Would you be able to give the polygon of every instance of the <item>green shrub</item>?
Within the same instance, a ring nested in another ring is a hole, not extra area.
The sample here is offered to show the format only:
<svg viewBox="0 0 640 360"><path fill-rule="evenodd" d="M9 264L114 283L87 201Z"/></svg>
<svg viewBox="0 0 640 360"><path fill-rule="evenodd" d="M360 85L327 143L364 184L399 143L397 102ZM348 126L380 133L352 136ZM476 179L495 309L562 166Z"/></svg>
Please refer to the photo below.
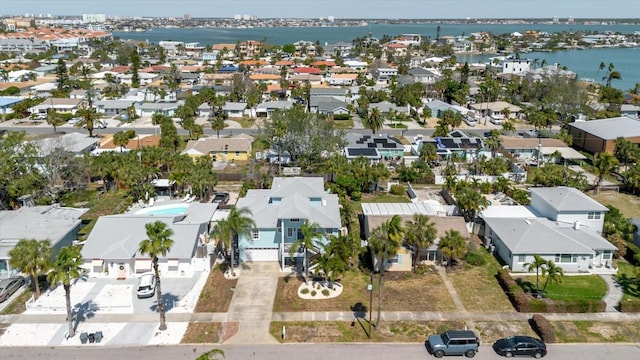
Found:
<svg viewBox="0 0 640 360"><path fill-rule="evenodd" d="M390 188L390 193L394 195L401 196L405 194L406 192L406 187L403 185L392 185Z"/></svg>
<svg viewBox="0 0 640 360"><path fill-rule="evenodd" d="M550 322L542 315L538 314L534 314L531 320L531 324L532 328L540 337L545 343L553 343L557 342L556 334Z"/></svg>
<svg viewBox="0 0 640 360"><path fill-rule="evenodd" d="M304 288L300 291L302 295L303 294L307 294L309 293L309 289L308 288Z"/></svg>
<svg viewBox="0 0 640 360"><path fill-rule="evenodd" d="M487 260L479 251L475 250L473 251L469 251L463 258L465 261L471 265L476 266L483 266L487 264Z"/></svg>
<svg viewBox="0 0 640 360"><path fill-rule="evenodd" d="M322 293L325 297L328 297L330 295L330 291L328 289L324 289L323 288Z"/></svg>
<svg viewBox="0 0 640 360"><path fill-rule="evenodd" d="M334 120L348 120L350 119L350 115L348 114L334 114L333 117Z"/></svg>
<svg viewBox="0 0 640 360"><path fill-rule="evenodd" d="M316 290L312 290L310 294L312 295L310 296L316 296L317 292Z"/></svg>
<svg viewBox="0 0 640 360"><path fill-rule="evenodd" d="M362 195L361 192L357 191L355 191L351 193L351 197L353 201L360 201L362 199Z"/></svg>

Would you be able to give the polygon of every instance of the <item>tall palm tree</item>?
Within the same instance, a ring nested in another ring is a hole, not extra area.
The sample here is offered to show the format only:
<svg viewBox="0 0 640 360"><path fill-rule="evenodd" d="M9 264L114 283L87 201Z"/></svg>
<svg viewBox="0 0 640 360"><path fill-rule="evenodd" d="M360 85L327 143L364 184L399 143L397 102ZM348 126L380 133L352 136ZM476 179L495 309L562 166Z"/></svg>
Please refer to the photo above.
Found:
<svg viewBox="0 0 640 360"><path fill-rule="evenodd" d="M256 227L251 210L245 207L241 208L233 207L230 211L226 220L226 224L229 228L226 233L226 238L221 238L226 249L230 249L231 259L230 268L233 273L234 244L237 240L238 243L241 236L252 239L252 230Z"/></svg>
<svg viewBox="0 0 640 360"><path fill-rule="evenodd" d="M404 231L401 224L401 219L398 215L394 215L390 220L386 221L379 227L373 229L369 239L369 245L371 252L374 257L374 263L378 262L379 279L378 284L378 313L375 327L377 330L380 321L382 304L382 295L383 277L386 270L386 263L388 259L396 255L399 248L400 248Z"/></svg>
<svg viewBox="0 0 640 360"><path fill-rule="evenodd" d="M434 223L430 221L428 216L420 214L414 214L412 221L407 221L405 227L405 240L413 249L413 257L412 266L414 271L418 261L418 256L421 249L431 247L437 236L437 230Z"/></svg>
<svg viewBox="0 0 640 360"><path fill-rule="evenodd" d="M363 120L363 124L366 128L371 129L374 135L381 129L384 123L384 117L379 108L375 107L370 110L368 114Z"/></svg>
<svg viewBox="0 0 640 360"><path fill-rule="evenodd" d="M161 256L165 257L172 247L174 242L171 238L173 232L163 221L157 221L153 223L147 223L145 226L148 239L142 240L139 244L138 252L141 254L148 255L151 259L156 281L156 285L157 305L160 318L160 323L159 330L165 330L167 329L164 310L164 305L162 297L160 275L158 265L158 257Z"/></svg>
<svg viewBox="0 0 640 360"><path fill-rule="evenodd" d="M85 127L89 134L89 137L93 137L93 132L95 128L95 124L98 119L98 115L94 107L89 107L78 110L77 114L82 118L75 126L81 127Z"/></svg>
<svg viewBox="0 0 640 360"><path fill-rule="evenodd" d="M48 124L52 126L55 134L56 131L57 133L57 127L62 125L66 123L65 119L54 109L50 109L47 114L46 120Z"/></svg>
<svg viewBox="0 0 640 360"><path fill-rule="evenodd" d="M84 269L82 268L83 260L79 247L75 246L68 246L61 249L52 265L51 270L47 275L47 280L49 284L54 285L60 283L62 283L65 292L68 327L68 337L70 338L75 336L75 332L73 324L73 320L71 304L70 292L73 281L80 278L84 273Z"/></svg>
<svg viewBox="0 0 640 360"><path fill-rule="evenodd" d="M535 254L534 257L534 261L530 263L525 263L524 265L528 272L536 271L536 293L539 293L539 278L540 274L545 275L547 270L548 262L539 255Z"/></svg>
<svg viewBox="0 0 640 360"><path fill-rule="evenodd" d="M462 235L458 231L454 230L447 230L442 238L441 236L438 246L438 250L448 258L448 263L449 267L455 259L463 256L467 253L466 241Z"/></svg>
<svg viewBox="0 0 640 360"><path fill-rule="evenodd" d="M211 126L212 130L216 131L217 137L217 138L221 137L219 135L220 130L222 130L225 128L225 124L224 120L221 116L217 116L211 119Z"/></svg>
<svg viewBox="0 0 640 360"><path fill-rule="evenodd" d="M599 188L604 177L610 174L618 165L618 161L613 154L606 152L595 154L593 163L596 176L596 193L599 193Z"/></svg>
<svg viewBox="0 0 640 360"><path fill-rule="evenodd" d="M481 193L474 189L469 187L464 187L457 191L456 190L455 196L459 211L464 217L466 222L470 222L474 221L476 217L478 212L486 208L489 204L489 202Z"/></svg>
<svg viewBox="0 0 640 360"><path fill-rule="evenodd" d="M320 226L316 223L310 223L306 220L299 230L298 239L291 244L289 251L290 256L293 257L296 252L300 250L304 251L303 266L305 273L305 283L308 283L309 271L309 249L318 248L319 242L322 238L322 234L317 231Z"/></svg>
<svg viewBox="0 0 640 360"><path fill-rule="evenodd" d="M547 276L542 290L543 294L546 290L548 284L553 283L560 283L562 280L563 275L564 277L564 272L562 268L556 265L552 260L548 260L546 267Z"/></svg>
<svg viewBox="0 0 640 360"><path fill-rule="evenodd" d="M13 267L19 269L24 273L29 275L35 291L35 299L38 299L40 295L40 289L38 280L38 276L48 270L52 266L53 250L48 240L21 239L14 248L9 251L9 264Z"/></svg>

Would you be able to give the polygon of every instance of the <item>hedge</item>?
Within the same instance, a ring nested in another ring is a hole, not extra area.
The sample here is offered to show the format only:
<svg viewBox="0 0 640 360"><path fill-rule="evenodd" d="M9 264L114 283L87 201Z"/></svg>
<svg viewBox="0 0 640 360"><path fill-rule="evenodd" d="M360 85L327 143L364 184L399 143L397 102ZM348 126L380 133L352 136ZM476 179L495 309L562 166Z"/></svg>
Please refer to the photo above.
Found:
<svg viewBox="0 0 640 360"><path fill-rule="evenodd" d="M543 315L539 314L534 314L531 320L531 324L532 328L540 337L545 343L556 343L557 341L556 335L554 330L551 324Z"/></svg>
<svg viewBox="0 0 640 360"><path fill-rule="evenodd" d="M640 299L629 299L627 300L621 300L619 304L620 311L623 312L640 312Z"/></svg>
<svg viewBox="0 0 640 360"><path fill-rule="evenodd" d="M348 120L352 117L348 114L334 114L333 117L334 120Z"/></svg>

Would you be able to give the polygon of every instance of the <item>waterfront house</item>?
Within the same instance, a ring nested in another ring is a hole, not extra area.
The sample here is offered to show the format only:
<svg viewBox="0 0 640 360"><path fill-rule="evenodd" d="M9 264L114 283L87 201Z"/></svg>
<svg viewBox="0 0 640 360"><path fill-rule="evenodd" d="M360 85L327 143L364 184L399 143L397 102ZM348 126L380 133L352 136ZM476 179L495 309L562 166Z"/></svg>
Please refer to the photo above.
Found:
<svg viewBox="0 0 640 360"><path fill-rule="evenodd" d="M325 244L329 242L329 236L337 236L341 230L341 226L338 196L327 192L324 187L324 179L320 177L275 177L270 189L248 190L246 196L239 199L236 205L239 208L246 208L250 210L256 227L251 231L250 239L243 235L239 236L237 247L240 253L240 260L244 262L263 261L278 261L283 271L285 266L290 266L302 263L304 252L299 252L291 256L289 252L292 243L299 239L301 226L306 222L318 225L317 231L323 235L319 242ZM308 249L313 254L321 253L321 247Z"/></svg>
<svg viewBox="0 0 640 360"><path fill-rule="evenodd" d="M607 119L584 121L576 121L568 124L568 131L573 137L573 146L580 150L584 150L593 153L607 152L612 153L615 149L615 145L617 138L621 137L631 142L637 146L640 144L640 121L632 119L625 116Z"/></svg>

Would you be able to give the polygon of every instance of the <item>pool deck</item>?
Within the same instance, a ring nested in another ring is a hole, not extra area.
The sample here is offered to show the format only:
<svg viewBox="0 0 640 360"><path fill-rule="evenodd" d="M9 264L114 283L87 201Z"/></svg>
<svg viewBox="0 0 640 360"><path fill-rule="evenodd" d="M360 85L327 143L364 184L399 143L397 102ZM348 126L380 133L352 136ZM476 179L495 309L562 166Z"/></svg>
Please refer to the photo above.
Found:
<svg viewBox="0 0 640 360"><path fill-rule="evenodd" d="M166 199L168 200L159 199L154 202L153 205L149 205L148 203L143 206L139 203L135 203L128 209L127 213L132 214L136 214L140 211L144 209L149 209L158 208L169 205L179 205L177 204L185 205L189 206L189 203L184 202L177 198L175 199Z"/></svg>

